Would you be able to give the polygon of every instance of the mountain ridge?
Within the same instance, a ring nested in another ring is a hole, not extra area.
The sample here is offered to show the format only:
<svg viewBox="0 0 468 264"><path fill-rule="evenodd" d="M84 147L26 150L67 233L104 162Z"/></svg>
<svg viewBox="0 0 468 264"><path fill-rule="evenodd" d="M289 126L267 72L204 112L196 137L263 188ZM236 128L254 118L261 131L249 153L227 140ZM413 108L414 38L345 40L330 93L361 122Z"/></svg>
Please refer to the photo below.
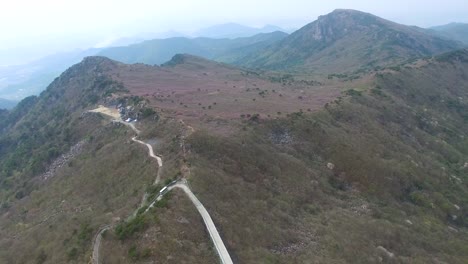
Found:
<svg viewBox="0 0 468 264"><path fill-rule="evenodd" d="M347 9L338 9L328 14L320 17L315 21L303 27L277 43L272 44L262 53L251 56L245 61L236 61L235 63L243 66L265 68L276 70L296 70L326 72L340 72L357 70L361 68L370 68L398 63L413 57L429 56L460 48L460 44L450 40L443 39L424 33L424 30L395 23L365 12Z"/></svg>
<svg viewBox="0 0 468 264"><path fill-rule="evenodd" d="M273 32L271 33L262 33L250 37L231 39L215 39L199 37L194 39L182 38L176 38L151 40L125 47L109 48L97 54L98 55L107 56L113 59L128 63L144 63L152 65L165 63L171 59L175 54L182 53L189 53L196 56L201 56L210 59L214 59L225 56L229 57L231 50L242 48L248 48L249 46L261 44L266 45L283 38L288 34L281 32Z"/></svg>

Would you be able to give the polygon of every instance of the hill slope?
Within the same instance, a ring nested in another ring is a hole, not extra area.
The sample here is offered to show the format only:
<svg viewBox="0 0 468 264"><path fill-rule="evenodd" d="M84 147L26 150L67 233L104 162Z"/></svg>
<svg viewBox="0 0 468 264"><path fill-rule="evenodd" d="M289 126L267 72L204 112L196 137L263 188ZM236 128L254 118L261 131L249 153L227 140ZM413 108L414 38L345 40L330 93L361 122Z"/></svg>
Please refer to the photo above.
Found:
<svg viewBox="0 0 468 264"><path fill-rule="evenodd" d="M450 24L439 26L434 27L430 28L430 29L435 31L441 35L455 40L460 41L467 45L468 45L468 24L464 23L450 23Z"/></svg>
<svg viewBox="0 0 468 264"><path fill-rule="evenodd" d="M353 71L362 68L370 68L398 63L416 57L428 56L452 50L461 47L458 43L439 38L425 33L422 29L402 25L391 22L367 13L351 10L337 10L327 15L319 17L317 21L311 23L298 30L278 43L273 44L262 52L236 62L240 65L278 70L301 70L332 73L337 72Z"/></svg>
<svg viewBox="0 0 468 264"><path fill-rule="evenodd" d="M280 120L264 120L230 137L221 137L207 131L199 131L190 138L193 186L207 206L214 209L217 222L222 223L223 232L230 242L228 246L240 263L256 263L266 259L274 263L306 263L312 259L318 263L429 263L434 262L463 263L467 260L468 202L468 147L467 142L468 114L468 51L461 51L409 65L398 72L385 70L376 75L374 84L363 91L348 91L348 97L337 100L323 111L311 114L296 113Z"/></svg>

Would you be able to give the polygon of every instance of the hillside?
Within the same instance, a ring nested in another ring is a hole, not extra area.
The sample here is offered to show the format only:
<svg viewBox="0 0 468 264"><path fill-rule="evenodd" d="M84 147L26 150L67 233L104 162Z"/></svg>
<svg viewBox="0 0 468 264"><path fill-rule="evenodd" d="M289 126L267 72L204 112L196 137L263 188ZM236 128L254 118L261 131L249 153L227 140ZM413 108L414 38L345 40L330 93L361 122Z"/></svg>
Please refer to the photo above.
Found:
<svg viewBox="0 0 468 264"><path fill-rule="evenodd" d="M288 34L280 32L260 34L250 37L231 39L226 38L222 39L198 38L193 39L183 38L156 39L125 47L108 48L97 55L108 57L112 59L126 63L144 63L152 65L156 64L158 65L168 61L176 54L185 53L203 57L210 59L214 59L220 57L229 57L234 55L230 52L240 49L246 49L251 46L255 46L261 45L265 46L284 38ZM225 62L227 62L234 59L226 59Z"/></svg>
<svg viewBox="0 0 468 264"><path fill-rule="evenodd" d="M189 55L176 55L163 66L129 65L101 57L90 57L69 69L53 82L42 95L23 101L10 113L0 111L7 119L0 137L1 198L0 221L0 262L87 263L92 255L94 237L103 226L113 225L102 237L101 258L111 262L126 263L145 263L162 260L178 263L216 263L217 255L200 217L182 192L173 190L145 215L138 205L157 193L161 187L150 185L156 175L161 174L163 182L184 178L211 215L234 263L377 263L465 263L468 256L468 177L468 116L468 51L460 50L363 75L353 79L341 78L305 79L301 76L250 71ZM130 139L135 135L131 129L103 115L87 112L100 104L117 113L116 106L126 110L125 116L139 120L131 123L142 131L137 137L151 145L165 163L160 171L145 149ZM50 168L63 154L67 157L58 168Z"/></svg>
<svg viewBox="0 0 468 264"><path fill-rule="evenodd" d="M467 45L468 45L468 24L464 23L450 23L450 24L439 26L434 27L430 28L432 30L445 37L453 39L462 42Z"/></svg>
<svg viewBox="0 0 468 264"><path fill-rule="evenodd" d="M400 63L409 59L433 55L462 47L457 42L444 39L426 33L421 29L398 24L367 13L353 10L344 10L338 9L327 15L319 17L316 21L305 26L279 42L273 44L263 51L237 61L235 63L242 66L263 68L277 70L319 72L324 73L350 72L361 69L367 69Z"/></svg>
<svg viewBox="0 0 468 264"><path fill-rule="evenodd" d="M339 99L324 110L313 114L297 114L274 121L265 120L231 137L220 137L206 131L197 132L190 140L192 148L193 185L210 207L215 209L218 223L225 223L223 231L239 263L256 263L267 259L274 263L306 263L311 260L320 263L430 263L434 262L465 263L467 258L467 211L468 187L467 182L468 158L466 134L467 129L468 89L466 80L468 65L468 51L461 51L409 65L398 71L385 70L375 75L375 83L362 91L350 91L347 98Z"/></svg>

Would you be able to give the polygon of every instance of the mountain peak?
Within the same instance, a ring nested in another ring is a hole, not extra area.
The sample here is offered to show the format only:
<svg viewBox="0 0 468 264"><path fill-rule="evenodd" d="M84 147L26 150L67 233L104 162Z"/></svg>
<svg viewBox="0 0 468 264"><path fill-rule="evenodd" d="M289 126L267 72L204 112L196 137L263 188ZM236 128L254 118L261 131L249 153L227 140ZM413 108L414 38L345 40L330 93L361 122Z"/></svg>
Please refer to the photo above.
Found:
<svg viewBox="0 0 468 264"><path fill-rule="evenodd" d="M116 64L117 62L106 57L102 56L87 56L89 57L85 57L82 61L82 64L87 65L95 65L112 64Z"/></svg>
<svg viewBox="0 0 468 264"><path fill-rule="evenodd" d="M336 9L330 13L329 12L329 16L331 14L341 14L339 13L344 14L370 14L362 11L351 9Z"/></svg>
<svg viewBox="0 0 468 264"><path fill-rule="evenodd" d="M321 16L315 21L307 25L297 32L300 34L305 34L311 37L315 40L320 41L330 42L357 31L361 32L363 30L377 24L382 24L383 20L371 14L351 9L337 9L326 15Z"/></svg>
<svg viewBox="0 0 468 264"><path fill-rule="evenodd" d="M365 12L349 9L338 9L326 15L321 16L315 21L307 25L285 38L265 52L259 55L255 55L245 63L240 64L249 67L264 67L276 70L289 69L328 72L348 72L363 68L371 68L399 63L413 57L430 56L462 47L459 43L428 34L421 29L395 23Z"/></svg>

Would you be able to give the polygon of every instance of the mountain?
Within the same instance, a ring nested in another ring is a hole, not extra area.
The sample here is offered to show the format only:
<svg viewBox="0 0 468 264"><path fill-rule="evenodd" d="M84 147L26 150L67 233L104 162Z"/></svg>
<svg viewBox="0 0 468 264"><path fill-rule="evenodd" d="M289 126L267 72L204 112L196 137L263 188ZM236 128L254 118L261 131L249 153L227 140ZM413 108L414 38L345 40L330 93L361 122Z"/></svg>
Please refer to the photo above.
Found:
<svg viewBox="0 0 468 264"><path fill-rule="evenodd" d="M468 45L468 24L464 23L450 23L450 24L439 26L429 28L442 36L456 40Z"/></svg>
<svg viewBox="0 0 468 264"><path fill-rule="evenodd" d="M256 35L262 33L269 33L277 31L285 32L285 30L277 26L271 25L266 25L262 28L258 28L250 27L234 23L228 23L212 26L207 28L201 29L194 33L193 35L197 37L216 38L235 38L248 37Z"/></svg>
<svg viewBox="0 0 468 264"><path fill-rule="evenodd" d="M259 47L267 46L287 36L287 33L277 32L270 33L260 34L251 37L231 39L221 39L199 38L192 39L184 38L180 38L158 39L147 41L137 44L124 47L109 48L102 51L97 55L104 56L126 63L144 63L152 65L157 64L161 64L171 59L175 55L179 53L186 53L211 59L222 57L227 58L223 61L228 62L237 58L233 53L244 48L248 52ZM242 53L237 56L243 55Z"/></svg>
<svg viewBox="0 0 468 264"><path fill-rule="evenodd" d="M102 57L89 57L65 71L40 96L24 99L12 112L0 111L0 263L85 263L91 260L98 236L102 241L98 247L100 258L111 263L146 263L152 259L169 259L175 263L215 263L219 259L198 211L184 191L175 187L150 207L162 187L176 180L191 190L210 215L232 259L239 263L306 263L312 260L318 263L442 263L465 263L468 241L468 115L468 50L460 50L360 75L352 80L339 76L310 79L309 75L256 72L186 54L179 54L163 65L125 64ZM119 114L117 106L125 118L138 119L130 123L113 121ZM163 167L148 155L148 146L162 159ZM161 177L161 184L154 185L155 178ZM115 117L89 111L94 109ZM147 142L145 147L135 140Z"/></svg>
<svg viewBox="0 0 468 264"><path fill-rule="evenodd" d="M327 15L319 17L317 21L310 23L279 42L273 44L262 52L235 62L239 65L250 67L266 68L276 70L292 70L322 72L347 72L365 68L371 68L399 63L409 59L432 55L456 49L462 47L459 43L441 38L425 33L423 29L401 25L364 12L352 10L344 10L338 9Z"/></svg>

